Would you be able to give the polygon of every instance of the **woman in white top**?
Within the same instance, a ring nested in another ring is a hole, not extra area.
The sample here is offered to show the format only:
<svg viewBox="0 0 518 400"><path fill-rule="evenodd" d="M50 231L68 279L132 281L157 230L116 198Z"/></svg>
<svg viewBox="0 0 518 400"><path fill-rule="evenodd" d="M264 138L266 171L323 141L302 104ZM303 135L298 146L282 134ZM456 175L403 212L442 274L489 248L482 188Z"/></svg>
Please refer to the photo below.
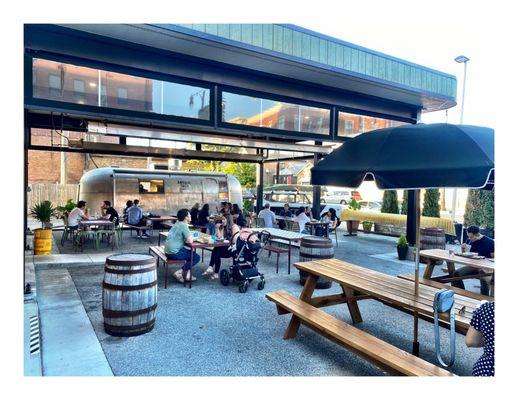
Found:
<svg viewBox="0 0 518 400"><path fill-rule="evenodd" d="M310 218L306 215L304 207L300 206L296 213L296 217L295 217L298 223L299 227L299 232L302 233L308 234L309 233L305 228L306 222L310 222Z"/></svg>

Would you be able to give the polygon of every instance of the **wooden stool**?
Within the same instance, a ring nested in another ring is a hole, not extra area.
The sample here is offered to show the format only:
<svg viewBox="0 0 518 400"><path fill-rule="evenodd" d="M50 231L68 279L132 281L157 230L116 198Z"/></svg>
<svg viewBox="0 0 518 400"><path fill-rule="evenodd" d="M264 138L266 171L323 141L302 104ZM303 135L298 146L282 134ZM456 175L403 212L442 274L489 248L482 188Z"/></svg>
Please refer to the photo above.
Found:
<svg viewBox="0 0 518 400"><path fill-rule="evenodd" d="M268 251L268 256L270 257L272 252L276 254L277 254L276 273L278 273L279 267L279 258L280 254L288 253L288 249L287 249L272 245L273 244L269 243L265 245L263 249L267 251Z"/></svg>

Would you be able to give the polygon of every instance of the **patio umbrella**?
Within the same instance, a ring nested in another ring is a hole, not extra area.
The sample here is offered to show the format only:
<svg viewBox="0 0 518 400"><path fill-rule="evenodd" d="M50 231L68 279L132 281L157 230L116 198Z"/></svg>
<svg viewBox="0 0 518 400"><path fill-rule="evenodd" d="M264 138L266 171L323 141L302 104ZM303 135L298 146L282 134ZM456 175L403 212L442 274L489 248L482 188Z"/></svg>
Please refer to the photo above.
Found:
<svg viewBox="0 0 518 400"><path fill-rule="evenodd" d="M347 141L340 147L327 156L311 169L311 183L315 185L331 185L357 188L365 180L374 180L380 190L399 189L416 190L418 200L420 188L477 188L492 189L494 184L494 130L489 128L467 125L439 124L416 124L376 130L362 134ZM419 243L420 207L417 201L416 221L415 295L419 294ZM414 353L418 353L418 318L414 314Z"/></svg>

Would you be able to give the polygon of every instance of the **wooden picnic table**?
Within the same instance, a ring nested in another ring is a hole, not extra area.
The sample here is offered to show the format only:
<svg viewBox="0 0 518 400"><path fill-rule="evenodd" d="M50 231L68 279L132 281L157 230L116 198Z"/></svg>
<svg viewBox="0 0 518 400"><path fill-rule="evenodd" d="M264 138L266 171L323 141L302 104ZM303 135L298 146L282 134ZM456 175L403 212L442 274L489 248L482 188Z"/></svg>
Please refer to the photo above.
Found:
<svg viewBox="0 0 518 400"><path fill-rule="evenodd" d="M311 235L304 234L297 232L283 230L276 228L252 228L253 231L263 232L264 231L269 233L271 238L275 239L279 239L287 241L288 247L288 274L290 274L291 260L291 250L292 242L298 243L302 238Z"/></svg>
<svg viewBox="0 0 518 400"><path fill-rule="evenodd" d="M154 217L144 216L144 218L153 222L161 222L172 221L176 221L178 217L174 216L164 216Z"/></svg>
<svg viewBox="0 0 518 400"><path fill-rule="evenodd" d="M201 249L221 247L226 247L230 246L229 241L213 241L211 235L199 232L195 232L199 235L191 244L186 244L186 246L190 248L191 252L190 260L192 266L194 253L196 252L196 249ZM159 232L159 247L160 245L160 237L168 238L168 232ZM191 288L192 280L189 280L189 288ZM184 275L184 286L185 284L185 273ZM191 276L192 278L192 271Z"/></svg>
<svg viewBox="0 0 518 400"><path fill-rule="evenodd" d="M425 285L419 283L419 295L415 295L414 282L409 281L375 271L334 258L305 262L297 262L294 266L317 278L324 277L337 283L341 286L343 293L312 298L314 287L307 287L309 279L304 287L300 298L316 307L321 307L343 303L347 304L353 323L363 322L357 301L368 298L378 300L384 304L410 314L416 313L422 319L433 322L433 304L435 293L440 289ZM454 307L455 317L455 328L457 332L465 334L469 328L472 315L474 311L479 305L479 301L460 295L456 295ZM295 334L298 329L298 322L292 318L286 334ZM441 326L449 326L449 314L439 314Z"/></svg>
<svg viewBox="0 0 518 400"><path fill-rule="evenodd" d="M113 222L108 220L102 219L89 219L87 220L83 220L79 221L79 225L86 226L84 227L101 226L112 226Z"/></svg>
<svg viewBox="0 0 518 400"><path fill-rule="evenodd" d="M426 250L420 251L420 256L427 259L427 265L423 275L423 278L437 281L443 283L449 283L455 281L469 279L478 279L482 278L491 279L487 277L494 278L495 264L492 260L485 258L480 259L467 257L453 254L450 254L449 250L439 249L430 249ZM479 269L483 272L475 275L465 275L461 277L454 277L455 268L455 264L459 264ZM448 275L432 277L433 272L436 265L437 261L445 261L447 266ZM494 284L490 284L490 295L493 296L494 288Z"/></svg>
<svg viewBox="0 0 518 400"><path fill-rule="evenodd" d="M325 236L328 237L329 235L329 221L324 221L324 222L314 219L306 223L305 225L310 227L311 234L314 234L314 229L315 231L316 226L321 226L323 227L325 232ZM276 216L275 219L278 221L298 222L297 218L293 217L280 216Z"/></svg>

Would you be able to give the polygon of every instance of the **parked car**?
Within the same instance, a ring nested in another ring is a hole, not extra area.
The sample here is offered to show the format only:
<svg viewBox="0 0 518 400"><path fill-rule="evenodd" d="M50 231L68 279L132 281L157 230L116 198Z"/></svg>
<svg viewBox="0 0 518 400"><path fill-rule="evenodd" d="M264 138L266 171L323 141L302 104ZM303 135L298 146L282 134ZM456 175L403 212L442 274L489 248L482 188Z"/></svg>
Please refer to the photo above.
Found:
<svg viewBox="0 0 518 400"><path fill-rule="evenodd" d="M312 193L293 191L280 191L274 190L272 191L266 191L263 195L263 204L270 203L270 209L277 214L283 209L285 203L290 204L290 209L293 213L301 206L305 207L308 206L312 207ZM335 208L338 216L341 215L342 210L347 207L343 204L321 204L321 210L320 214L326 212L331 208ZM256 201L253 205L256 206Z"/></svg>
<svg viewBox="0 0 518 400"><path fill-rule="evenodd" d="M382 201L359 201L360 207L361 205L361 210L366 211L381 212Z"/></svg>
<svg viewBox="0 0 518 400"><path fill-rule="evenodd" d="M360 193L356 190L344 190L340 191L328 192L323 195L321 199L321 203L340 204L346 204L353 198L359 201L362 199Z"/></svg>

